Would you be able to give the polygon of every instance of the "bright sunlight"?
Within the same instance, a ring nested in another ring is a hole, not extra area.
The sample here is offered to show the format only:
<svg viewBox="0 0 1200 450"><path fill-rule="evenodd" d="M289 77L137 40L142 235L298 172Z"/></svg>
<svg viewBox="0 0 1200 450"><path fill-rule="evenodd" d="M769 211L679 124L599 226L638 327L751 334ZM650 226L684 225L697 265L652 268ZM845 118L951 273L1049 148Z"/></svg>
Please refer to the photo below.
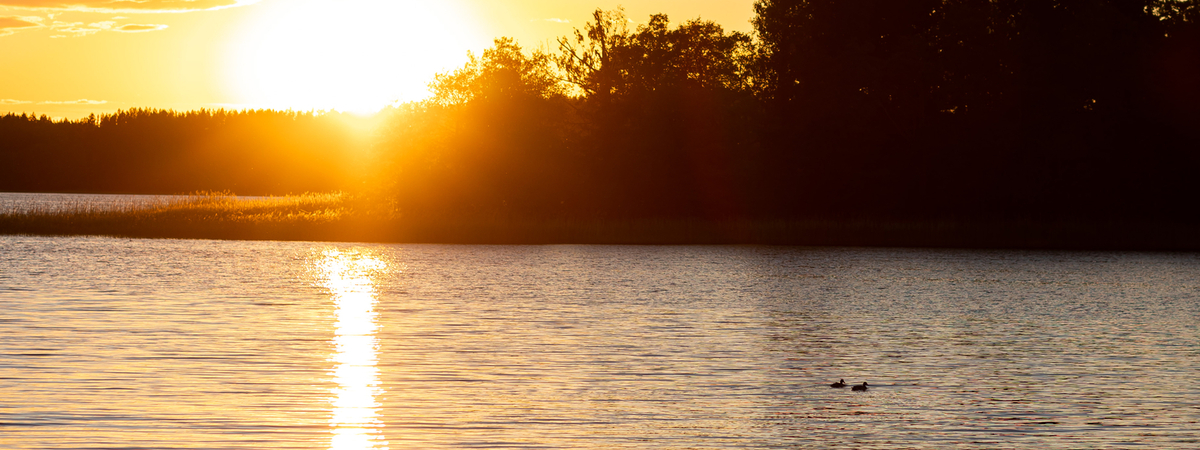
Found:
<svg viewBox="0 0 1200 450"><path fill-rule="evenodd" d="M436 73L453 69L465 62L467 50L486 43L469 13L453 1L373 0L276 0L262 3L258 12L231 41L225 71L226 85L246 106L278 109L317 110L333 109L359 113L371 113L397 101L420 100L428 95L427 85Z"/></svg>
<svg viewBox="0 0 1200 450"><path fill-rule="evenodd" d="M334 342L336 350L333 360L338 364L334 372L338 387L334 390L333 407L330 423L333 434L330 450L367 450L387 447L378 413L379 404L377 398L382 392L379 381L377 323L375 277L389 268L385 262L367 253L355 251L345 252L330 248L323 253L319 268L320 277L333 296L336 306L337 327Z"/></svg>

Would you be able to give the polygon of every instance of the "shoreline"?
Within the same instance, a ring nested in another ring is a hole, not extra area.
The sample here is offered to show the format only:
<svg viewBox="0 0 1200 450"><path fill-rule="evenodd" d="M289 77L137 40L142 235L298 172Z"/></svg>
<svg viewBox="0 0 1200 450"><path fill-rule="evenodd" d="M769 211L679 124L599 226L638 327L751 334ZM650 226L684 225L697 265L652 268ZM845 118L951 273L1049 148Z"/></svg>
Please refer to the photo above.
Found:
<svg viewBox="0 0 1200 450"><path fill-rule="evenodd" d="M1200 251L1200 233L1196 233L1197 226L1180 223L1102 223L1009 221L1005 222L784 220L738 221L667 220L553 221L417 221L396 219L328 218L298 215L271 221L231 220L227 218L122 221L113 214L108 217L72 217L65 220L40 220L29 215L0 215L0 234L14 235L71 236L92 235L134 238L409 243L523 245L584 244L601 245L775 245L828 247L887 247L993 249L1133 251Z"/></svg>
<svg viewBox="0 0 1200 450"><path fill-rule="evenodd" d="M1140 220L1085 221L1081 220L828 219L738 219L718 220L666 218L588 219L553 218L541 219L514 216L416 217L399 215L364 197L337 192L273 197L240 197L227 193L196 193L165 201L115 208L64 209L56 206L0 214L0 234L62 236L92 235L136 238L467 244L531 245L566 244L631 245L780 245L826 247L881 247L1141 251L1200 251L1200 223Z"/></svg>

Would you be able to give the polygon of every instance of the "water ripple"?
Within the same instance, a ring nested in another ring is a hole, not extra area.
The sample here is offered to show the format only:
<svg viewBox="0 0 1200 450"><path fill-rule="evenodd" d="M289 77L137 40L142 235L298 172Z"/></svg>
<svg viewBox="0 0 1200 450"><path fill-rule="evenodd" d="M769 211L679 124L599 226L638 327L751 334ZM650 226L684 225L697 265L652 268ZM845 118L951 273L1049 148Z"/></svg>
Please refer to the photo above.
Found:
<svg viewBox="0 0 1200 450"><path fill-rule="evenodd" d="M0 236L0 393L1 448L777 448L1033 448L1191 447L1200 441L1200 391L1191 386L1200 357L1200 260L1193 254L1016 252L718 247L339 245L312 243L133 240ZM839 378L872 386L866 393L828 387Z"/></svg>

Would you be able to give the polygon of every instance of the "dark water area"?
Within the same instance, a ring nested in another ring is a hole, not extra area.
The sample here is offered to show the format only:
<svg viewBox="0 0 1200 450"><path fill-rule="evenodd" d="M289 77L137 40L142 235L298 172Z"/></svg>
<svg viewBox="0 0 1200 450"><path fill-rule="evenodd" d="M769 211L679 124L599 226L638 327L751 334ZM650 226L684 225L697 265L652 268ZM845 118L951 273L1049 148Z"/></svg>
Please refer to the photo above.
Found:
<svg viewBox="0 0 1200 450"><path fill-rule="evenodd" d="M1200 260L1194 253L1040 252L723 246L447 246L0 236L0 448L283 448L306 449L435 448L1182 448L1200 445L1200 391L1193 382L1200 355ZM867 393L828 387L839 379L871 385Z"/></svg>

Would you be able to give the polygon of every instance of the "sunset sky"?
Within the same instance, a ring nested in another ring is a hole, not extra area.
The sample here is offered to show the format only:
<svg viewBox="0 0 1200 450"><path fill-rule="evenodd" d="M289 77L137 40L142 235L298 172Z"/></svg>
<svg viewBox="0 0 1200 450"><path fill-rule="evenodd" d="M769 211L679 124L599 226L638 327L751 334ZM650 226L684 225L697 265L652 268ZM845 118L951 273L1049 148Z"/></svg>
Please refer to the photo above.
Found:
<svg viewBox="0 0 1200 450"><path fill-rule="evenodd" d="M556 47L555 39L583 26L594 9L624 6L630 19L643 23L651 13L667 13L674 23L697 17L717 22L728 30L749 31L753 0L653 0L601 3L591 0L438 0L0 0L0 112L31 112L69 118L136 107L177 109L219 108L332 109L367 112L397 100L421 99L427 95L426 86L434 74L461 66L469 49L479 53L497 36L514 36L524 48Z"/></svg>

